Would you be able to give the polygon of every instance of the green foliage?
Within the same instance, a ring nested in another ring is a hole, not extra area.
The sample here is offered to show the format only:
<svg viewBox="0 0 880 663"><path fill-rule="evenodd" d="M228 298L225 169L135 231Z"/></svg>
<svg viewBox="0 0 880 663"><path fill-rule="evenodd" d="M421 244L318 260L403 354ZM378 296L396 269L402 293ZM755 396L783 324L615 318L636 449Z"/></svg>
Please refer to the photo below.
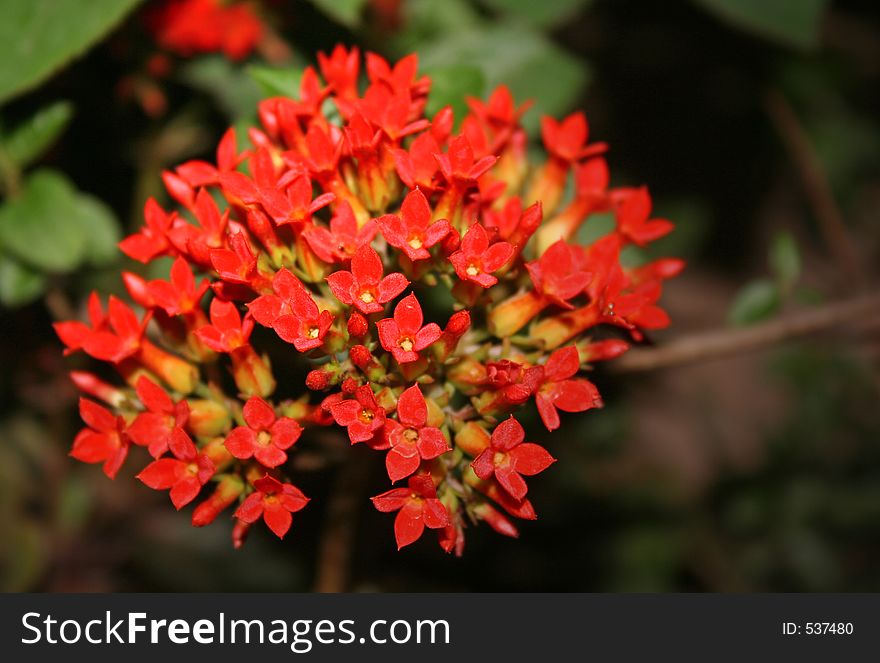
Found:
<svg viewBox="0 0 880 663"><path fill-rule="evenodd" d="M591 4L593 0L487 0L487 4L503 13L523 20L540 27L552 27L558 25L571 18Z"/></svg>
<svg viewBox="0 0 880 663"><path fill-rule="evenodd" d="M780 305L779 291L777 285L769 279L759 279L751 282L742 288L736 297L730 310L729 317L732 323L738 325L747 325L764 320L776 313Z"/></svg>
<svg viewBox="0 0 880 663"><path fill-rule="evenodd" d="M359 24L366 4L366 0L310 0L319 10L337 22L349 28L356 28Z"/></svg>
<svg viewBox="0 0 880 663"><path fill-rule="evenodd" d="M770 248L769 259L770 266L777 280L780 290L784 293L789 293L799 278L801 267L800 252L793 237L790 233L785 232L775 235Z"/></svg>
<svg viewBox="0 0 880 663"><path fill-rule="evenodd" d="M0 304L9 308L25 305L42 295L47 283L46 275L28 267L8 256L0 253Z"/></svg>
<svg viewBox="0 0 880 663"><path fill-rule="evenodd" d="M223 56L207 56L194 59L182 66L180 73L182 80L190 86L210 96L231 120L254 115L256 106L262 97L261 92L254 80L243 68L234 65Z"/></svg>
<svg viewBox="0 0 880 663"><path fill-rule="evenodd" d="M69 272L86 263L95 264L105 263L115 257L111 247L118 241L118 226L111 213L105 205L91 196L77 191L63 175L55 171L46 169L37 171L26 179L20 195L7 201L0 209L0 246L13 257L28 266L37 270L53 273Z"/></svg>
<svg viewBox="0 0 880 663"><path fill-rule="evenodd" d="M467 111L465 100L466 96L481 98L485 91L485 76L480 68L468 65L453 65L424 71L432 80L431 90L426 109L426 113L431 116L447 105L451 105L456 118L461 118Z"/></svg>
<svg viewBox="0 0 880 663"><path fill-rule="evenodd" d="M733 26L785 45L801 49L811 49L818 45L820 22L829 0L693 0L699 5Z"/></svg>
<svg viewBox="0 0 880 663"><path fill-rule="evenodd" d="M0 143L7 157L20 168L24 168L42 155L55 141L66 128L73 114L73 107L68 101L59 101L41 109L29 118L7 133L0 133Z"/></svg>
<svg viewBox="0 0 880 663"><path fill-rule="evenodd" d="M130 11L138 4L139 0L91 0L84 2L77 0L4 0L0 5L0 62L5 63L0 69L0 103L35 86L86 50L108 32Z"/></svg>
<svg viewBox="0 0 880 663"><path fill-rule="evenodd" d="M302 68L297 67L287 68L278 68L262 66L250 66L247 71L264 96L268 97L281 96L298 96L303 72Z"/></svg>

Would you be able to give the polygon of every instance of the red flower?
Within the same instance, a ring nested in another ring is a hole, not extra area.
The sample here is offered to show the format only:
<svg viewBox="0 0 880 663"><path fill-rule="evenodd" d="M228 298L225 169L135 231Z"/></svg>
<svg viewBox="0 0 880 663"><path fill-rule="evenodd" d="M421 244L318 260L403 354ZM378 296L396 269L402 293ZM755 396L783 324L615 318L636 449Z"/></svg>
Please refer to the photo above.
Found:
<svg viewBox="0 0 880 663"><path fill-rule="evenodd" d="M664 236L673 230L673 225L670 221L663 219L650 219L651 209L651 198L645 186L635 189L625 189L619 190L612 194L615 210L618 232L637 245L642 247Z"/></svg>
<svg viewBox="0 0 880 663"><path fill-rule="evenodd" d="M335 195L331 193L322 194L312 200L312 182L307 176L302 175L295 178L287 189L286 196L275 188L268 188L260 190L260 197L263 207L278 225L296 224L299 228L311 224L313 214L335 200Z"/></svg>
<svg viewBox="0 0 880 663"><path fill-rule="evenodd" d="M109 321L106 315L97 293L93 291L88 298L87 310L90 326L80 321L61 321L53 324L54 330L66 347L64 351L65 356L82 349L85 340L94 332L107 329Z"/></svg>
<svg viewBox="0 0 880 663"><path fill-rule="evenodd" d="M94 327L90 328L82 323L73 322L55 324L55 329L69 350L81 349L94 358L115 363L120 362L136 353L140 348L145 330L150 318L149 312L141 321L128 305L111 295L109 299L108 310L106 318L101 310L100 304L95 296L90 301L89 314Z"/></svg>
<svg viewBox="0 0 880 663"><path fill-rule="evenodd" d="M498 161L496 156L486 156L476 161L470 141L463 135L458 135L450 141L448 153L444 154L439 153L434 155L445 179L450 183L456 183L469 184L473 183L489 170Z"/></svg>
<svg viewBox="0 0 880 663"><path fill-rule="evenodd" d="M402 392L397 405L397 421L387 419L385 429L386 437L391 447L386 457L386 466L390 480L395 482L414 473L419 467L421 460L431 460L450 450L450 446L439 428L427 426L427 404L417 384Z"/></svg>
<svg viewBox="0 0 880 663"><path fill-rule="evenodd" d="M283 340L293 344L298 351L305 352L321 346L324 338L332 323L333 317L329 311L319 309L311 294L297 277L283 267L273 278L272 286L275 293L259 297L248 304L249 311L260 324L273 328Z"/></svg>
<svg viewBox="0 0 880 663"><path fill-rule="evenodd" d="M540 383L541 368L532 366L527 368L521 364L506 359L495 362L487 362L486 367L488 384L501 392L507 404L514 405L525 403Z"/></svg>
<svg viewBox="0 0 880 663"><path fill-rule="evenodd" d="M210 250L210 262L220 279L227 282L248 285L252 283L257 275L257 257L243 232L238 232L231 235L229 242L231 249L225 249L219 248Z"/></svg>
<svg viewBox="0 0 880 663"><path fill-rule="evenodd" d="M139 446L147 447L150 454L156 459L167 451L174 431L185 426L189 418L190 411L187 401L183 399L175 404L166 392L146 376L141 376L136 385L136 392L140 401L148 410L137 415L127 432L132 441Z"/></svg>
<svg viewBox="0 0 880 663"><path fill-rule="evenodd" d="M352 208L348 201L342 201L330 221L329 230L322 226L312 225L304 230L303 235L310 247L320 259L331 264L351 259L362 246L370 244L378 231L377 223L371 219L359 229Z"/></svg>
<svg viewBox="0 0 880 663"><path fill-rule="evenodd" d="M79 405L80 416L88 427L81 430L75 438L69 455L83 462L90 463L104 462L103 471L110 479L114 478L128 454L129 442L125 432L125 422L122 416L114 416L110 411L90 400L80 398Z"/></svg>
<svg viewBox="0 0 880 663"><path fill-rule="evenodd" d="M539 473L556 461L544 448L536 444L523 442L525 433L518 421L511 417L496 427L491 436L490 445L473 460L472 466L477 476L485 480L490 479L493 475L500 485L516 500L523 500L528 489L522 475L531 476Z"/></svg>
<svg viewBox="0 0 880 663"><path fill-rule="evenodd" d="M334 295L343 303L356 306L360 311L366 314L382 311L384 304L398 296L410 283L401 273L391 273L383 278L383 266L378 254L367 244L358 249L352 260L351 271L338 271L330 275L326 279Z"/></svg>
<svg viewBox="0 0 880 663"><path fill-rule="evenodd" d="M160 458L154 461L136 476L145 484L156 490L170 489L170 499L178 510L192 501L215 472L214 463L204 454L199 454L191 439L179 426L172 431L171 449L176 458Z"/></svg>
<svg viewBox="0 0 880 663"><path fill-rule="evenodd" d="M580 248L567 244L564 240L559 240L549 247L537 261L526 264L532 281L537 291L557 305L569 309L574 307L567 301L582 293L591 280L591 274L580 269L581 259Z"/></svg>
<svg viewBox="0 0 880 663"><path fill-rule="evenodd" d="M195 332L198 338L207 346L217 352L228 353L247 344L254 325L253 319L249 314L242 318L235 304L216 298L211 301L209 313L211 324L200 328Z"/></svg>
<svg viewBox="0 0 880 663"><path fill-rule="evenodd" d="M398 148L393 151L393 155L397 172L404 184L411 189L419 188L429 192L435 189L434 177L438 170L438 162L435 156L440 152L440 146L436 138L430 133L426 132L416 137L409 146L409 150Z"/></svg>
<svg viewBox="0 0 880 663"><path fill-rule="evenodd" d="M166 254L171 248L167 236L177 217L175 212L167 213L160 207L154 198L149 198L145 205L144 212L145 224L140 231L125 238L119 243L119 247L127 256L146 264L158 256Z"/></svg>
<svg viewBox="0 0 880 663"><path fill-rule="evenodd" d="M198 187L214 185L218 184L222 174L233 172L242 160L247 156L247 152L241 154L237 153L235 127L230 127L224 134L219 143L216 152L216 165L200 160L194 160L188 161L175 168L175 172L192 187Z"/></svg>
<svg viewBox="0 0 880 663"><path fill-rule="evenodd" d="M225 446L234 457L243 460L253 457L267 468L275 468L288 460L286 452L299 438L303 429L296 421L287 417L276 417L274 410L266 401L259 397L252 397L244 405L243 416L247 426L239 426L232 430L226 438Z"/></svg>
<svg viewBox="0 0 880 663"><path fill-rule="evenodd" d="M421 190L415 189L407 195L403 202L400 216L388 214L378 218L377 223L389 244L403 250L410 259L414 261L430 258L428 249L443 239L452 230L449 221L442 219L431 223L432 213L427 200Z"/></svg>
<svg viewBox="0 0 880 663"><path fill-rule="evenodd" d="M382 512L398 511L394 526L398 550L418 540L426 527L433 529L441 529L450 525L450 518L445 506L437 497L435 485L429 474L410 476L407 488L396 488L371 498L375 507Z"/></svg>
<svg viewBox="0 0 880 663"><path fill-rule="evenodd" d="M189 314L199 310L201 299L209 287L209 283L206 278L197 286L193 273L189 265L182 257L178 257L174 262L170 271L170 282L158 279L149 282L147 286L147 292L157 306L163 309L168 315L172 316Z"/></svg>
<svg viewBox="0 0 880 663"><path fill-rule="evenodd" d="M452 254L449 258L455 269L456 273L462 280L471 281L486 289L497 283L497 279L491 273L503 267L512 257L514 250L512 245L504 241L496 242L490 246L488 235L484 227L478 223L474 223L462 238L461 249Z"/></svg>
<svg viewBox="0 0 880 663"><path fill-rule="evenodd" d="M377 326L381 344L384 349L392 353L399 364L415 361L419 358L418 352L426 348L436 341L442 333L440 327L435 323L430 323L422 327L423 317L422 309L415 295L411 293L400 301L395 308L393 318L386 318L378 321Z"/></svg>
<svg viewBox="0 0 880 663"><path fill-rule="evenodd" d="M347 99L358 96L357 86L360 62L360 54L358 48L354 46L350 51L340 44L335 47L329 57L320 51L317 55L319 67L324 78L333 89L337 96Z"/></svg>
<svg viewBox="0 0 880 663"><path fill-rule="evenodd" d="M279 538L283 538L289 530L292 523L292 514L301 510L305 507L309 500L300 490L291 484L281 482L267 474L252 483L256 491L250 494L238 508L233 516L246 523L252 524L262 517L266 524Z"/></svg>
<svg viewBox="0 0 880 663"><path fill-rule="evenodd" d="M361 385L354 391L355 399L348 399L331 402L329 406L331 414L338 425L347 427L348 434L352 443L364 442L372 439L376 433L385 423L385 411L378 403L369 385Z"/></svg>
<svg viewBox="0 0 880 663"><path fill-rule="evenodd" d="M597 143L587 147L588 126L585 114L579 111L570 115L560 122L549 116L542 117L541 124L541 133L545 147L551 155L563 161L574 162L602 152L606 149L605 143Z"/></svg>
<svg viewBox="0 0 880 663"><path fill-rule="evenodd" d="M578 371L580 367L579 353L575 346L568 346L554 350L543 367L542 382L535 395L538 411L545 426L551 431L557 429L561 423L557 409L569 412L580 412L596 407L601 407L602 401L597 388L590 382L584 379L571 379Z"/></svg>

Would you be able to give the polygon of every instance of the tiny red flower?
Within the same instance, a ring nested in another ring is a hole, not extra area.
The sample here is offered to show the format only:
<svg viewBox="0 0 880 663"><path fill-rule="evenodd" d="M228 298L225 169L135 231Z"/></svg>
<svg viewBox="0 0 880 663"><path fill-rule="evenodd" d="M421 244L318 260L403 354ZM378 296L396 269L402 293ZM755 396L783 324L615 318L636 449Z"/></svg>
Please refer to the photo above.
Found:
<svg viewBox="0 0 880 663"><path fill-rule="evenodd" d="M107 318L109 329L103 328L93 329L82 340L82 349L93 358L117 363L133 355L140 349L145 330L151 316L149 312L141 321L128 305L111 295L109 299Z"/></svg>
<svg viewBox="0 0 880 663"><path fill-rule="evenodd" d="M145 225L138 232L127 237L119 243L119 248L128 256L143 263L147 263L159 256L167 253L171 248L167 235L177 219L176 212L166 213L159 205L153 197L147 200L144 210Z"/></svg>
<svg viewBox="0 0 880 663"><path fill-rule="evenodd" d="M549 247L538 260L526 264L531 279L537 291L557 305L569 309L574 308L568 301L583 292L591 280L591 274L578 268L582 261L578 247L567 244L564 240L559 240Z"/></svg>
<svg viewBox="0 0 880 663"><path fill-rule="evenodd" d="M397 420L387 419L385 427L386 438L391 447L386 457L386 468L392 483L412 474L419 468L421 460L431 460L450 450L449 444L439 428L427 426L427 405L418 385L414 385L402 392L397 405Z"/></svg>
<svg viewBox="0 0 880 663"><path fill-rule="evenodd" d="M541 132L544 144L549 153L560 160L568 162L574 162L602 152L606 147L604 143L596 143L587 147L588 127L586 116L583 112L579 111L565 118L560 122L549 116L542 117L541 124Z"/></svg>
<svg viewBox="0 0 880 663"><path fill-rule="evenodd" d="M378 254L370 245L365 245L358 249L352 260L351 271L342 270L329 275L326 279L334 295L343 303L356 306L364 315L382 311L384 304L398 296L410 283L402 274L394 272L383 277L383 266Z"/></svg>
<svg viewBox="0 0 880 663"><path fill-rule="evenodd" d="M572 345L554 350L543 367L542 382L535 395L536 402L541 419L547 428L552 431L559 427L560 421L557 409L569 412L580 412L596 407L601 407L602 401L597 388L586 379L571 379L580 369L580 360L577 348Z"/></svg>
<svg viewBox="0 0 880 663"><path fill-rule="evenodd" d="M286 451L298 440L302 432L301 426L293 419L286 417L277 417L272 407L260 397L251 397L244 405L243 416L247 426L239 426L232 430L226 438L225 446L234 457L243 460L253 457L267 468L275 468L288 460Z"/></svg>
<svg viewBox="0 0 880 663"><path fill-rule="evenodd" d="M478 160L475 159L472 147L469 140L463 134L451 139L447 154L438 153L434 155L445 179L450 183L457 183L468 184L473 183L489 170L498 161L496 156L486 156Z"/></svg>
<svg viewBox="0 0 880 663"><path fill-rule="evenodd" d="M174 458L166 457L155 460L137 475L138 479L151 488L158 490L170 489L170 498L176 509L180 509L194 500L202 488L215 473L214 463L204 454L200 454L190 438L181 428L175 428L172 433L171 448Z"/></svg>
<svg viewBox="0 0 880 663"><path fill-rule="evenodd" d="M371 440L384 424L386 419L384 410L378 403L372 390L369 385L361 385L355 391L355 398L342 400L330 403L330 411L336 423L347 428L348 434L352 443L365 442Z"/></svg>
<svg viewBox="0 0 880 663"><path fill-rule="evenodd" d="M485 480L495 477L499 484L516 500L522 500L527 493L528 489L522 475L531 476L539 473L556 461L544 448L536 444L524 442L525 433L518 421L511 416L496 427L491 436L490 445L473 460L472 466L477 476Z"/></svg>
<svg viewBox="0 0 880 663"><path fill-rule="evenodd" d="M388 214L378 218L377 222L388 243L403 250L412 261L430 258L428 249L442 240L452 229L446 218L431 223L432 214L427 199L420 190L416 189L407 195L402 204L401 215Z"/></svg>
<svg viewBox="0 0 880 663"><path fill-rule="evenodd" d="M409 146L408 151L399 147L392 152L397 172L403 182L411 189L418 188L430 192L436 188L434 178L439 166L435 154L440 153L440 146L436 138L430 133L426 132L416 137Z"/></svg>
<svg viewBox="0 0 880 663"><path fill-rule="evenodd" d="M337 96L347 99L357 97L358 92L357 87L360 63L360 55L358 47L354 47L349 51L339 43L328 56L320 51L317 56L319 67L324 78L331 87Z"/></svg>
<svg viewBox="0 0 880 663"><path fill-rule="evenodd" d="M646 186L635 189L621 189L612 194L617 224L618 232L637 245L642 247L666 235L673 230L674 226L671 222L665 219L650 219L652 202Z"/></svg>
<svg viewBox="0 0 880 663"><path fill-rule="evenodd" d="M250 284L254 279L257 273L257 257L243 232L238 232L230 236L229 243L231 248L217 248L210 251L210 262L219 277L224 281L239 284Z"/></svg>
<svg viewBox="0 0 880 663"><path fill-rule="evenodd" d="M378 321L377 326L381 344L384 349L392 353L397 362L401 364L416 361L419 357L418 353L432 344L439 338L442 332L440 328L435 322L422 326L423 318L422 309L415 295L411 293L400 301L395 308L393 318L386 318Z"/></svg>
<svg viewBox="0 0 880 663"><path fill-rule="evenodd" d="M69 455L83 462L90 463L103 463L103 471L110 479L114 478L126 458L129 448L129 441L125 432L125 422L122 416L114 416L110 411L94 402L80 397L79 406L80 416L88 427L81 430L75 438Z"/></svg>
<svg viewBox="0 0 880 663"><path fill-rule="evenodd" d="M324 338L333 321L333 315L328 311L319 309L311 294L297 277L283 267L273 278L272 286L275 294L263 295L248 304L249 310L257 322L268 327L272 327L283 340L293 344L298 351L305 352L321 346Z"/></svg>
<svg viewBox="0 0 880 663"><path fill-rule="evenodd" d="M478 223L474 223L465 234L461 242L461 249L452 254L449 258L459 278L476 283L484 288L488 288L497 283L497 278L491 274L504 266L512 257L514 250L512 245L504 241L496 242L490 246L488 234L483 226Z"/></svg>
<svg viewBox="0 0 880 663"><path fill-rule="evenodd" d="M430 474L410 476L407 488L395 488L372 498L373 505L381 512L399 511L394 524L395 534L398 550L414 542L420 538L426 526L432 529L441 529L450 525L450 518L445 506L437 497L436 489Z"/></svg>
<svg viewBox="0 0 880 663"><path fill-rule="evenodd" d="M294 178L291 184L287 187L286 194L273 188L261 189L260 194L262 204L265 210L279 226L293 224L300 228L311 225L312 215L335 200L335 195L331 193L325 193L312 200L312 182L307 176L303 175Z"/></svg>
<svg viewBox="0 0 880 663"><path fill-rule="evenodd" d="M351 259L362 246L370 244L378 231L377 223L371 219L359 229L349 201L342 201L330 221L329 229L323 226L313 225L304 230L303 235L310 247L320 259L331 264Z"/></svg>
<svg viewBox="0 0 880 663"><path fill-rule="evenodd" d="M247 152L239 155L236 145L236 133L234 127L230 127L224 134L219 143L216 152L216 166L206 161L198 160L190 160L175 168L175 172L192 187L199 187L219 184L221 174L233 172L242 160L247 156Z"/></svg>
<svg viewBox="0 0 880 663"><path fill-rule="evenodd" d="M94 332L108 329L109 321L97 293L93 291L88 297L87 312L90 325L77 320L53 323L54 330L66 347L64 351L65 356L82 349L86 339Z"/></svg>
<svg viewBox="0 0 880 663"><path fill-rule="evenodd" d="M136 385L136 394L147 410L137 415L127 432L132 441L139 446L147 447L149 452L154 458L158 458L168 450L172 435L175 429L184 427L189 419L190 410L185 398L175 404L168 394L154 382L145 376L141 376Z"/></svg>
<svg viewBox="0 0 880 663"><path fill-rule="evenodd" d="M209 287L209 282L205 278L198 286L189 265L182 257L178 257L174 262L170 271L170 281L158 279L150 281L147 285L147 292L157 306L163 309L169 316L186 315L200 309L200 303L203 296Z"/></svg>
<svg viewBox="0 0 880 663"><path fill-rule="evenodd" d="M282 483L268 474L252 483L256 491L250 494L238 508L233 516L248 524L252 524L262 517L266 524L276 536L282 539L289 530L292 523L292 514L301 510L306 506L309 500L299 489L289 483Z"/></svg>
<svg viewBox="0 0 880 663"><path fill-rule="evenodd" d="M235 304L216 298L211 301L209 313L211 324L200 328L195 332L197 336L203 343L216 352L227 353L246 345L253 329L254 321L250 315L246 315L242 318Z"/></svg>

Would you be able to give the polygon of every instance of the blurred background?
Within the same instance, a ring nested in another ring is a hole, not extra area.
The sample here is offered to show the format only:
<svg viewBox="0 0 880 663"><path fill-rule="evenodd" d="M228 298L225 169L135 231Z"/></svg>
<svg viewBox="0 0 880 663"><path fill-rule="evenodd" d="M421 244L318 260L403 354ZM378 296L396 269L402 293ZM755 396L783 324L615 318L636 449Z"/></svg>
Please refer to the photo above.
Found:
<svg viewBox="0 0 880 663"><path fill-rule="evenodd" d="M880 4L854 0L283 0L227 2L216 29L222 40L186 41L186 21L170 3L127 0L7 0L0 4L0 456L0 589L7 591L305 591L322 585L328 510L340 507L333 491L357 483L348 510L352 535L345 586L355 590L592 591L880 591L880 310L839 308L877 286L880 238ZM464 558L447 557L430 537L397 554L389 516L375 512L366 497L387 490L379 456L358 447L356 461L376 464L353 483L346 465L331 459L296 481L313 500L283 543L257 527L242 551L233 551L225 518L200 531L125 468L115 481L65 455L80 425L68 369L89 366L85 357L64 358L50 322L79 315L87 291L121 292L119 238L139 225L145 197L162 195L159 171L188 158L213 156L213 147L228 125L248 125L261 96L294 93L301 68L341 41L396 58L415 49L434 83L430 109L506 82L519 100L536 99L525 123L534 129L542 113L588 112L592 140L607 141L614 184L649 184L658 214L676 221L677 231L657 244L656 254L686 257L689 267L663 294L674 325L649 341L693 348L709 331L733 340L727 357L603 368L594 375L607 407L567 418L557 433L531 428L560 461L530 485L540 520L523 524L520 540L502 539L487 527L469 528ZM785 321L830 309L836 311L818 334L794 336ZM784 330L777 343L739 352L735 338L765 328ZM202 27L217 2L199 0Z"/></svg>

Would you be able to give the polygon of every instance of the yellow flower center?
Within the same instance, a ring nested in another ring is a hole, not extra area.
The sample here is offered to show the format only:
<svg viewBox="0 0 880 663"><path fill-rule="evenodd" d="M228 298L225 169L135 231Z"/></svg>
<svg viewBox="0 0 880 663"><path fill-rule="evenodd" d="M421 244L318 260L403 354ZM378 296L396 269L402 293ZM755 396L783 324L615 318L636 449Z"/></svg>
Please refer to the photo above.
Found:
<svg viewBox="0 0 880 663"><path fill-rule="evenodd" d="M359 416L362 422L367 424L372 422L375 416L372 411L363 408Z"/></svg>
<svg viewBox="0 0 880 663"><path fill-rule="evenodd" d="M409 246L414 249L418 249L422 248L423 244L422 240L418 237L414 237L408 241Z"/></svg>
<svg viewBox="0 0 880 663"><path fill-rule="evenodd" d="M470 276L475 276L479 274L480 270L475 265L471 264L466 269L466 273Z"/></svg>
<svg viewBox="0 0 880 663"><path fill-rule="evenodd" d="M375 300L374 296L369 291L363 291L359 297L361 301L367 304L373 303Z"/></svg>
<svg viewBox="0 0 880 663"><path fill-rule="evenodd" d="M415 429L409 428L404 431L403 436L405 440L411 443L416 442L419 438L418 432Z"/></svg>
<svg viewBox="0 0 880 663"><path fill-rule="evenodd" d="M506 454L499 452L495 452L493 459L493 464L496 465L502 464L506 459Z"/></svg>
<svg viewBox="0 0 880 663"><path fill-rule="evenodd" d="M269 446L271 442L271 434L267 431L260 431L257 435L257 442L260 446L265 447Z"/></svg>
<svg viewBox="0 0 880 663"><path fill-rule="evenodd" d="M308 329L308 331L307 336L312 339L314 339L318 338L319 334L319 330L318 328L313 326Z"/></svg>
<svg viewBox="0 0 880 663"><path fill-rule="evenodd" d="M405 351L408 352L412 351L414 346L414 342L410 338L406 337L399 342L399 346Z"/></svg>

